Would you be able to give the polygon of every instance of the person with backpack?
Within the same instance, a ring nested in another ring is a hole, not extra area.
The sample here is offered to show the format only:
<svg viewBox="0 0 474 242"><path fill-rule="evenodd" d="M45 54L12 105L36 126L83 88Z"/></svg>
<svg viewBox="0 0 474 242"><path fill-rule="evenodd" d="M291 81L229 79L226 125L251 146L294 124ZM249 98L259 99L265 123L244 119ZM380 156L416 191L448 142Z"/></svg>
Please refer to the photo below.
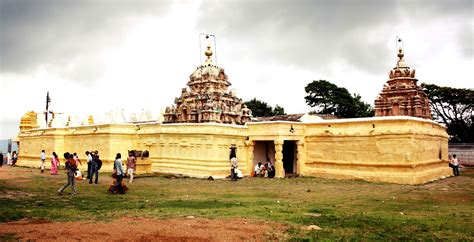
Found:
<svg viewBox="0 0 474 242"><path fill-rule="evenodd" d="M73 155L67 152L64 155L65 160L66 158L65 167L67 175L67 183L56 192L61 196L63 192L70 184L72 189L71 195L75 195L77 194L75 184L75 172L77 169L77 165L74 159L73 160Z"/></svg>

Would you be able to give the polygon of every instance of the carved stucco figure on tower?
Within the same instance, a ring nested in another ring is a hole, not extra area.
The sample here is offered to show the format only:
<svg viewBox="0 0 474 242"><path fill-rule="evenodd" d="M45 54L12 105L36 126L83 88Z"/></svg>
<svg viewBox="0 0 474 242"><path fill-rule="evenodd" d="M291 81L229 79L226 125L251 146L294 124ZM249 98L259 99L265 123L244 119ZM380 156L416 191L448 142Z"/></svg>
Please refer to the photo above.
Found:
<svg viewBox="0 0 474 242"><path fill-rule="evenodd" d="M242 101L242 99L236 97L234 92L228 90L230 83L224 69L214 65L211 58L213 53L209 44L205 53L207 57L204 65L200 66L190 75L190 79L187 84L188 87L182 89L181 96L175 99L174 105L166 108L164 115L164 119L163 123L204 123L209 122L213 123L244 124L250 121L252 116L251 112Z"/></svg>
<svg viewBox="0 0 474 242"><path fill-rule="evenodd" d="M417 84L418 79L415 79L415 70L407 66L405 62L403 49L400 47L397 55L399 59L396 65L389 73L389 78L390 78L384 86L382 91L375 101L375 116L397 116L401 115L418 117L427 119L431 119L431 111L428 97Z"/></svg>

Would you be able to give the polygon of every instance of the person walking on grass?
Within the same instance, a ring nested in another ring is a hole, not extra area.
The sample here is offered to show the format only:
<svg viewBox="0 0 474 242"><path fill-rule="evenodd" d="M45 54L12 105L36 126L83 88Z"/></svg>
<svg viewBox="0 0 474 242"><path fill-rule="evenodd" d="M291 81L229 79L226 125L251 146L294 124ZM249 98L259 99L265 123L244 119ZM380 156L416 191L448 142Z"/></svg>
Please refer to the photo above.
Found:
<svg viewBox="0 0 474 242"><path fill-rule="evenodd" d="M129 152L129 157L127 159L127 170L128 174L130 177L129 181L130 183L133 182L134 177L134 173L136 165L136 159L133 153L134 152Z"/></svg>
<svg viewBox="0 0 474 242"><path fill-rule="evenodd" d="M73 158L73 155L67 152L64 155L65 160L66 158L65 167L67 175L67 183L56 192L61 196L63 192L70 184L72 189L71 195L75 195L77 194L75 184L75 177L74 175L77 168L77 166Z"/></svg>
<svg viewBox="0 0 474 242"><path fill-rule="evenodd" d="M41 158L40 165L41 173L44 173L45 166L45 162L46 158L45 150L43 150L41 151L40 160Z"/></svg>
<svg viewBox="0 0 474 242"><path fill-rule="evenodd" d="M58 157L56 153L54 152L52 153L51 164L51 175L57 175L58 173L58 167L60 166L60 162Z"/></svg>

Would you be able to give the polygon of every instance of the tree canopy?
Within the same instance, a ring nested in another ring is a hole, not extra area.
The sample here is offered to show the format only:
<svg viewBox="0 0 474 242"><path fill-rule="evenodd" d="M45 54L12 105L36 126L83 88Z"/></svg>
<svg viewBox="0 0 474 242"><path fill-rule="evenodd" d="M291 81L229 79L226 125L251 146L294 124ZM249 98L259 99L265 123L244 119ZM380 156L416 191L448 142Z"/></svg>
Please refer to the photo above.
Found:
<svg viewBox="0 0 474 242"><path fill-rule="evenodd" d="M284 115L286 114L283 107L279 106L278 104L273 108L265 102L258 100L254 97L252 100L245 102L248 108L252 110L252 115L255 117L266 117L278 115Z"/></svg>
<svg viewBox="0 0 474 242"><path fill-rule="evenodd" d="M456 143L463 142L470 143L474 142L474 116L473 112L474 108L474 90L470 89L460 88L442 87L432 84L423 84L421 86L429 98L433 116L433 119L446 125L448 134L450 135L450 142Z"/></svg>
<svg viewBox="0 0 474 242"><path fill-rule="evenodd" d="M356 94L351 95L347 89L336 85L325 80L319 80L309 83L305 88L305 90L308 95L305 98L307 104L312 107L316 108L315 112L321 114L331 114L340 117L345 118L366 117L374 116L374 111L371 105L362 101L360 95Z"/></svg>

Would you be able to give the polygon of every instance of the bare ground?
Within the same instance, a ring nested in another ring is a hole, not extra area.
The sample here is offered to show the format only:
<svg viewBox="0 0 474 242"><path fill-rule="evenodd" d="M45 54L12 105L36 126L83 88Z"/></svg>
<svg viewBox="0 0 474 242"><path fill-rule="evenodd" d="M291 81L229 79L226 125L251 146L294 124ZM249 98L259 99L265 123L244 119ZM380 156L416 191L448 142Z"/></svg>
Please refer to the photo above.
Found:
<svg viewBox="0 0 474 242"><path fill-rule="evenodd" d="M78 221L76 222L59 222L23 220L5 223L0 226L0 234L13 234L16 239L24 240L47 241L75 241L79 240L92 241L203 241L237 241L246 240L256 241L279 240L283 238L284 226L279 224L262 222L251 221L243 219L225 219L213 220L197 218L179 218L162 220L143 218L130 218L124 217L111 222Z"/></svg>

